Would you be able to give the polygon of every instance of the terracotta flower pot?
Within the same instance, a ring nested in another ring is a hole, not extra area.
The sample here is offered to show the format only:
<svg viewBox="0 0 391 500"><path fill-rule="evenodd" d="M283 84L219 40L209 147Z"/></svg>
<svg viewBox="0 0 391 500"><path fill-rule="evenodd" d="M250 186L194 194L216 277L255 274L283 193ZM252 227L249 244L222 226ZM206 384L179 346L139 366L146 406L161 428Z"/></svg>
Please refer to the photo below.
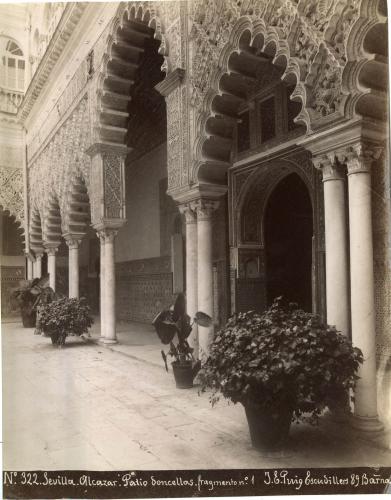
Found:
<svg viewBox="0 0 391 500"><path fill-rule="evenodd" d="M179 363L175 361L172 364L173 371L176 384L176 387L180 389L184 389L193 387L193 371L192 362L190 361L183 363Z"/></svg>
<svg viewBox="0 0 391 500"><path fill-rule="evenodd" d="M245 408L246 415L248 422L251 440L253 447L262 450L277 450L283 448L288 436L292 418L292 411L282 407L280 412L276 414L272 414L270 410L253 405L246 405Z"/></svg>

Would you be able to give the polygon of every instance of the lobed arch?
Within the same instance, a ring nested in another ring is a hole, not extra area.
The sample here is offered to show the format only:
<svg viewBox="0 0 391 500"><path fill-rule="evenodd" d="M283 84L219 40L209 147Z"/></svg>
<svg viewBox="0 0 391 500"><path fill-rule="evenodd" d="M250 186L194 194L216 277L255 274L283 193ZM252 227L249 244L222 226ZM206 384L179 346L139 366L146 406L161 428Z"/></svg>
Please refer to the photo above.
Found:
<svg viewBox="0 0 391 500"><path fill-rule="evenodd" d="M42 221L44 220L43 215L37 206L33 206L30 213L29 236L29 246L35 253L39 252L43 252L43 246L44 242L43 233L43 226Z"/></svg>
<svg viewBox="0 0 391 500"><path fill-rule="evenodd" d="M58 247L61 242L62 232L62 218L59 200L58 196L55 194L51 194L46 204L45 211L45 215L43 227L43 237L45 244L48 244L52 246Z"/></svg>
<svg viewBox="0 0 391 500"><path fill-rule="evenodd" d="M373 1L369 0L362 0L359 11L359 16L349 33L346 42L346 63L342 75L342 86L344 91L348 93L348 97L346 105L346 113L348 117L361 116L383 122L387 120L388 99L387 95L388 79L388 50L387 5L384 0Z"/></svg>
<svg viewBox="0 0 391 500"><path fill-rule="evenodd" d="M385 121L387 68L385 43L377 49L378 39L386 40L386 9L384 0L362 0L357 3L337 2L326 6L325 2L312 2L286 3L293 11L284 17L284 11L270 14L266 12L254 14L254 9L242 6L235 22L225 13L224 32L215 37L217 46L214 57L204 46L204 37L210 44L209 35L204 26L198 28L200 35L195 42L197 55L201 60L209 55L211 69L203 70L201 81L197 81L197 75L192 75L202 95L196 125L195 151L191 179L195 183L225 184L232 148L233 134L231 130L238 121L237 113L229 107L226 119L231 121L231 128L223 122L224 114L218 104L223 91L236 90L224 88L225 83L235 70L235 59L250 53L255 64L259 64L259 58L265 58L281 72L281 80L295 86L290 99L301 103L301 110L296 117L296 123L304 125L308 134L331 127L339 123L360 117ZM210 154L212 143L217 154ZM238 91L235 97L244 99ZM202 63L198 63L197 68L202 70ZM216 124L220 117L220 127Z"/></svg>
<svg viewBox="0 0 391 500"><path fill-rule="evenodd" d="M149 44L155 46L157 51L162 57L162 71L167 73L170 68L167 43L162 22L158 12L158 7L152 2L128 2L120 5L111 26L110 32L106 41L106 50L102 58L96 84L97 98L97 104L95 112L95 119L98 141L112 146L125 145L129 115L129 104L132 98L131 91L137 79L137 75L145 48Z"/></svg>
<svg viewBox="0 0 391 500"><path fill-rule="evenodd" d="M62 235L69 234L79 237L81 239L86 235L88 225L91 223L91 215L90 198L88 192L87 185L83 176L80 173L73 177L67 190L67 194L64 200L63 208L62 229Z"/></svg>
<svg viewBox="0 0 391 500"><path fill-rule="evenodd" d="M237 99L237 107L248 97L239 88L235 90L234 81L239 82L239 78L252 82L252 86L256 86L258 79L260 84L267 73L273 71L279 75L280 80L295 87L290 99L302 103L302 108L295 120L309 129L309 117L305 107L307 100L307 92L304 83L306 65L296 57L291 57L290 39L281 35L281 31L274 27L268 27L263 19L252 18L245 16L237 20L232 29L228 41L221 50L216 66L210 77L208 89L201 105L201 111L197 121L197 127L198 132L195 144L195 156L196 160L192 174L193 180L210 181L220 183L225 183L225 173L230 163L230 154L233 144L233 128L239 120L238 112L234 105L230 107L228 101ZM231 131L221 132L218 126L214 134L210 123L214 121L217 126L218 119L226 129L229 120ZM222 153L213 157L208 150L211 143L225 143L218 148ZM256 67L256 72L246 73L243 69L243 63L249 64L252 68ZM212 168L214 172L210 178L207 171ZM228 78L234 85L228 86Z"/></svg>

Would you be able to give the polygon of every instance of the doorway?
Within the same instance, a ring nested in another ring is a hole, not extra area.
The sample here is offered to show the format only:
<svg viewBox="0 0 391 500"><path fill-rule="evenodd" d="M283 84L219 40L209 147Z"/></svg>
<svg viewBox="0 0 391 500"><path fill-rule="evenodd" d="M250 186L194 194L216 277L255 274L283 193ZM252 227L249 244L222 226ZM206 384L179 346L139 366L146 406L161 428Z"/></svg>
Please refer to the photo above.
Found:
<svg viewBox="0 0 391 500"><path fill-rule="evenodd" d="M312 248L313 226L313 212L311 199L307 187L298 174L294 173L287 176L279 182L270 195L266 208L264 218L264 236L266 255L266 298L269 306L277 296L282 296L290 302L295 302L303 309L310 313L312 309Z"/></svg>

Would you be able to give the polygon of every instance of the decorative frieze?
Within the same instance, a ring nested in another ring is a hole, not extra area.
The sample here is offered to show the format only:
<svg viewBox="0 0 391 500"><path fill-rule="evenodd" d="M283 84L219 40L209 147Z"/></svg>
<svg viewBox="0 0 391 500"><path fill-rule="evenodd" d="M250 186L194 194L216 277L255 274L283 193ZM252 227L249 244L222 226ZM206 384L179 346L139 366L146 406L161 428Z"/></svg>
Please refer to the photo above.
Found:
<svg viewBox="0 0 391 500"><path fill-rule="evenodd" d="M25 95L23 102L18 111L18 116L20 120L25 120L29 114L35 102L39 96L55 64L61 55L68 40L87 6L87 2L70 2L67 5L50 43L33 78Z"/></svg>

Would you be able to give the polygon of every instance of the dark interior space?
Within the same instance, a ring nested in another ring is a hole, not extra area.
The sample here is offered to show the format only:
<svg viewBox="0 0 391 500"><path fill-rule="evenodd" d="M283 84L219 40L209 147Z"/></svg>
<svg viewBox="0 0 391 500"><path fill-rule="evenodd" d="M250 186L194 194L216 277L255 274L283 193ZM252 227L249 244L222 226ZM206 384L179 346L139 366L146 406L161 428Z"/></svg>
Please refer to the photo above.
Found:
<svg viewBox="0 0 391 500"><path fill-rule="evenodd" d="M268 304L271 304L275 297L282 296L291 302L295 302L306 311L310 312L312 308L312 289L311 282L313 221L311 200L306 186L297 174L290 174L281 181L271 194L265 213L264 228L266 256L266 275L267 297Z"/></svg>

